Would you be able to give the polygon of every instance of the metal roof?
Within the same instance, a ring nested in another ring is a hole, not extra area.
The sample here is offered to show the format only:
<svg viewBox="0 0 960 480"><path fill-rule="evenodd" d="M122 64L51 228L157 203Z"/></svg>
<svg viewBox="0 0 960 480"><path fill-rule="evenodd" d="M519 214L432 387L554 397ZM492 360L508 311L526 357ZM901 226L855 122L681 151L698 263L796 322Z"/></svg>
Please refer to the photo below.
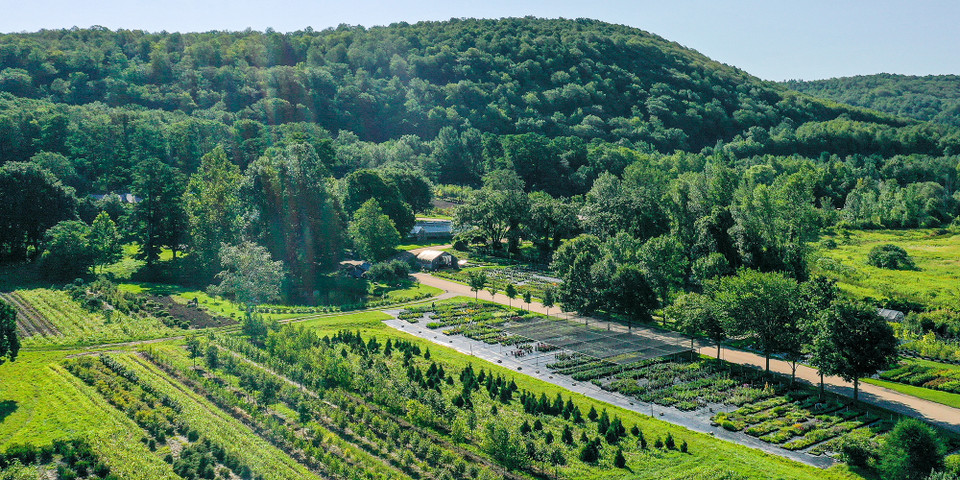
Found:
<svg viewBox="0 0 960 480"><path fill-rule="evenodd" d="M447 252L436 250L424 250L417 255L418 260L430 262L441 256L445 254L451 255Z"/></svg>

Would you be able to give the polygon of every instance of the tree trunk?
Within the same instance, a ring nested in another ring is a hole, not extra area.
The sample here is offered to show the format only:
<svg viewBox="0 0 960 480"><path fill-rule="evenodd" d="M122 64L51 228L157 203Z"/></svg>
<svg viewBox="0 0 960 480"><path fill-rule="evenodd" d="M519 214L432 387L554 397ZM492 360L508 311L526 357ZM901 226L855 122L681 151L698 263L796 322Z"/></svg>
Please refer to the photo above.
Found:
<svg viewBox="0 0 960 480"><path fill-rule="evenodd" d="M792 372L791 374L791 378L790 389L792 390L794 387L796 373L797 367L797 362L795 361L791 363Z"/></svg>
<svg viewBox="0 0 960 480"><path fill-rule="evenodd" d="M770 355L769 353L765 353L765 360L766 364L765 365L765 369L766 373L769 373L770 371Z"/></svg>
<svg viewBox="0 0 960 480"><path fill-rule="evenodd" d="M858 400L859 388L859 378L855 378L853 384L854 382L854 393L853 398L855 401Z"/></svg>
<svg viewBox="0 0 960 480"><path fill-rule="evenodd" d="M819 399L822 401L824 393L825 388L824 383L824 376L822 372L820 372L820 382L819 395Z"/></svg>
<svg viewBox="0 0 960 480"><path fill-rule="evenodd" d="M718 340L717 345L717 360L720 360L721 356L721 344Z"/></svg>

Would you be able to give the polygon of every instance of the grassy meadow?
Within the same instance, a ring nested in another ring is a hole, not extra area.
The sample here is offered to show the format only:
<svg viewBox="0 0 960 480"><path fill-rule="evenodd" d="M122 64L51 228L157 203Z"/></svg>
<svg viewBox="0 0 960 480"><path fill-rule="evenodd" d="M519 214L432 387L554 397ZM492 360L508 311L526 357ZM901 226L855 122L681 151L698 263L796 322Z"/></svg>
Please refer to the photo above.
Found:
<svg viewBox="0 0 960 480"><path fill-rule="evenodd" d="M837 235L826 237L836 243L836 248L825 248L826 241L821 241L816 251L816 257L812 265L814 272L837 280L842 289L857 296L878 299L900 298L932 307L945 307L960 308L960 234L943 232L931 229L909 230L849 230L849 236ZM872 248L883 244L893 244L901 246L914 260L919 270L891 270L874 267L867 264L867 256Z"/></svg>

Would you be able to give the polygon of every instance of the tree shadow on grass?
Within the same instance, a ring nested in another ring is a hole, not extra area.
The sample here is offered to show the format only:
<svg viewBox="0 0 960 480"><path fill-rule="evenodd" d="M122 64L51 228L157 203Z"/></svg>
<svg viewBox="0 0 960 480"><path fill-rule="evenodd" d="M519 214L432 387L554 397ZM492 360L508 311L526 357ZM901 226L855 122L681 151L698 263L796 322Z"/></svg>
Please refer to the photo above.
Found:
<svg viewBox="0 0 960 480"><path fill-rule="evenodd" d="M13 413L18 409L18 402L11 400L4 400L0 402L0 423L3 423L6 417L7 417Z"/></svg>

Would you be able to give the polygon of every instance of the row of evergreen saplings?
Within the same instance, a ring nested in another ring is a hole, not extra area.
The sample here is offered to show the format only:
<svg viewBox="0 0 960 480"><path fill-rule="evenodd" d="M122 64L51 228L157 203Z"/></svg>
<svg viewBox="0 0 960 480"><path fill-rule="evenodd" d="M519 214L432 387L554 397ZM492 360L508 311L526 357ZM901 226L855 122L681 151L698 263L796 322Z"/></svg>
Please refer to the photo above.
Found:
<svg viewBox="0 0 960 480"><path fill-rule="evenodd" d="M0 472L14 472L24 467L28 467L33 476L37 475L38 468L44 471L44 478L49 478L49 472L54 472L57 480L73 480L79 478L83 478L91 480L118 480L117 476L111 473L111 469L101 460L86 441L81 439L74 439L70 440L58 439L47 445L41 446L30 444L15 444L8 446L4 452L0 453Z"/></svg>

